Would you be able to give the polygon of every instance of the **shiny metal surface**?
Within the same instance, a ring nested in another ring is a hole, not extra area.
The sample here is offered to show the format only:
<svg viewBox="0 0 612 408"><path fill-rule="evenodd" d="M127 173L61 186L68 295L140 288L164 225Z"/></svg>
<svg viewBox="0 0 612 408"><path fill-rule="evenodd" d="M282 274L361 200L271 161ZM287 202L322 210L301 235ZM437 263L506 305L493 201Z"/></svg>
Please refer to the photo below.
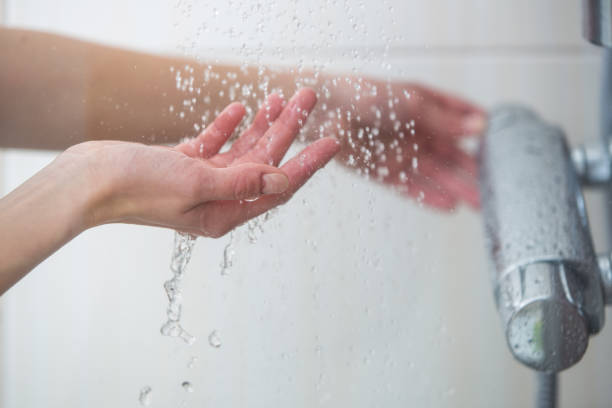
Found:
<svg viewBox="0 0 612 408"><path fill-rule="evenodd" d="M612 0L583 0L583 36L589 41L594 44L612 48Z"/></svg>
<svg viewBox="0 0 612 408"><path fill-rule="evenodd" d="M506 338L513 355L523 363L538 370L552 372L560 371L572 365L580 359L586 350L589 334L587 324L574 297L580 293L570 292L579 288L578 282L571 282L577 278L565 268L563 263L541 262L531 264L513 271L500 286L502 302L509 302L511 312L506 324ZM515 295L508 299L508 294Z"/></svg>
<svg viewBox="0 0 612 408"><path fill-rule="evenodd" d="M587 186L595 186L599 187L607 185L612 179L612 166L611 153L612 145L607 141L596 142L576 147L571 151L571 158L575 169L582 185Z"/></svg>
<svg viewBox="0 0 612 408"><path fill-rule="evenodd" d="M481 195L487 242L492 264L491 270L495 296L510 349L518 360L537 370L551 372L563 370L579 361L587 347L589 334L598 332L604 324L603 298L597 261L594 251L578 177L574 169L562 130L545 123L529 110L522 107L511 106L498 109L491 114L489 127L480 154Z"/></svg>
<svg viewBox="0 0 612 408"><path fill-rule="evenodd" d="M604 49L602 61L602 83L600 99L600 135L603 145L612 145L612 49ZM612 249L612 183L607 184L609 185L604 186L605 202L608 210L606 215L606 219L608 227L608 249Z"/></svg>
<svg viewBox="0 0 612 408"><path fill-rule="evenodd" d="M536 401L535 408L554 408L557 406L558 392L558 375L555 373L538 373L537 376L538 389L536 397Z"/></svg>
<svg viewBox="0 0 612 408"><path fill-rule="evenodd" d="M601 255L598 259L600 274L605 304L608 305L612 304L612 253L607 253L609 254Z"/></svg>

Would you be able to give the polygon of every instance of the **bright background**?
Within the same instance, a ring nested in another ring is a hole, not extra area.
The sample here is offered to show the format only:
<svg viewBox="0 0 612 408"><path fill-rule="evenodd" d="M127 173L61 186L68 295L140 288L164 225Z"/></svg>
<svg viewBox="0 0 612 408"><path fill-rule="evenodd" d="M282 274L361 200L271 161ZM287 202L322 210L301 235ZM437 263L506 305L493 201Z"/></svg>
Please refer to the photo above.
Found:
<svg viewBox="0 0 612 408"><path fill-rule="evenodd" d="M0 299L0 407L138 406L138 392L145 385L153 387L153 406L185 406L248 407L397 407L401 406L478 407L516 407L532 403L533 374L510 358L493 303L485 261L479 215L464 208L449 216L435 213L331 165L267 222L255 245L248 242L244 228L236 233L236 258L228 276L219 275L223 249L229 238L198 240L185 283L184 326L199 338L191 348L159 334L167 301L161 285L167 279L173 232L137 226L112 225L85 232L48 259ZM209 58L247 58L286 65L321 59L332 70L358 69L368 73L421 81L461 94L489 108L502 101L517 101L533 106L545 118L561 125L574 143L598 136L599 50L581 40L579 2L572 0L467 0L311 1L315 14L302 13L305 2L281 0L261 2L261 9L252 8L256 1L160 1L0 0L5 24L51 31L105 43L160 53L180 54L184 50ZM562 406L603 407L612 399L612 365L607 357L612 346L612 325L592 341L583 361L562 375ZM6 194L50 161L57 153L7 150L0 154L0 189ZM591 197L591 216L597 241L602 242L603 222L596 198ZM223 343L219 349L209 347L206 337L216 329ZM375 56L369 61L354 61L352 51ZM188 379L195 390L189 395L179 385ZM248 24L238 25L241 13L248 13ZM247 52L235 53L245 43Z"/></svg>

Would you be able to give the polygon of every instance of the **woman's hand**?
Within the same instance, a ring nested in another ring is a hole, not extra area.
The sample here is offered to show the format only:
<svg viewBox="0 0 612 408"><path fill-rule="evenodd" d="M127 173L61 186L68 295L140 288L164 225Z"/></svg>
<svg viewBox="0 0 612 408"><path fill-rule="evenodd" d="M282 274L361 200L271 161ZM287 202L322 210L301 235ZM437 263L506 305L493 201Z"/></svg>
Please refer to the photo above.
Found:
<svg viewBox="0 0 612 408"><path fill-rule="evenodd" d="M477 169L475 158L460 147L461 140L466 137L478 135L484 131L486 116L483 110L459 98L418 84L402 83L350 78L339 78L326 81L322 93L324 95L315 114L318 120L310 122L318 126L324 125L324 133L337 134L342 144L342 151L339 158L343 163L372 178L392 186L428 205L443 210L453 209L459 202L464 202L476 208L480 205L476 181Z"/></svg>
<svg viewBox="0 0 612 408"><path fill-rule="evenodd" d="M112 222L144 224L172 228L198 235L220 237L235 227L285 201L317 170L326 164L339 150L339 144L332 138L319 139L281 167L277 167L315 104L316 98L312 90L302 88L283 109L283 100L275 94L271 95L256 116L253 123L225 153L218 153L246 113L244 107L238 103L230 104L203 133L194 139L178 145L173 148L112 141L88 142L69 148L58 160L85 163L92 182L100 189L92 204L88 226Z"/></svg>
<svg viewBox="0 0 612 408"><path fill-rule="evenodd" d="M243 117L245 110L241 104L230 104L204 132L194 139L171 148L116 141L95 141L82 143L69 148L50 164L0 201L0 260L0 295L40 262L85 229L104 223L121 222L167 227L198 235L220 237L238 225L284 202L320 168L326 164L339 150L338 142L330 137L317 140L281 167L277 167L314 106L317 98L312 90L302 88L283 109L283 101L278 95L271 95L256 116L253 123L225 153L218 153Z"/></svg>

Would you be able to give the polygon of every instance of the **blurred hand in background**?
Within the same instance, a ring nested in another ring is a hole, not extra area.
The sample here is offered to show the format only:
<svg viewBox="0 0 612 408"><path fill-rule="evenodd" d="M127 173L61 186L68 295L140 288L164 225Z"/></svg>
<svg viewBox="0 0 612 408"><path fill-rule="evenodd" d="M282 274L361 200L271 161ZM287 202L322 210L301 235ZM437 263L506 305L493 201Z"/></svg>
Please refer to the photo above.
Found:
<svg viewBox="0 0 612 408"><path fill-rule="evenodd" d="M442 210L451 210L463 202L474 208L479 208L479 196L477 186L477 166L475 157L464 149L462 144L467 138L479 136L486 127L486 114L484 110L456 96L415 83L389 82L367 79L339 78L324 84L322 93L328 95L327 99L323 98L315 114L318 120L311 123L322 125L324 133L337 135L342 144L342 150L338 157L345 165L372 179L393 187L427 205Z"/></svg>

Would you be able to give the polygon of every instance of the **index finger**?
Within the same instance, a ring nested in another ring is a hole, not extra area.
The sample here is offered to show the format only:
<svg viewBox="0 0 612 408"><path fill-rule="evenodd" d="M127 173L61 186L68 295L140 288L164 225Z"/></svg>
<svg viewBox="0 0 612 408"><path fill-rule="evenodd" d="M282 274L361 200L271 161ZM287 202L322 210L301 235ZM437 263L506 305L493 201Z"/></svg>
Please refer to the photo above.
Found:
<svg viewBox="0 0 612 408"><path fill-rule="evenodd" d="M254 147L241 158L236 161L238 163L253 161L273 165L278 165L282 159L305 122L316 102L316 95L312 89L306 88L302 88L293 96L287 105L282 111L280 115L266 132L257 142Z"/></svg>

